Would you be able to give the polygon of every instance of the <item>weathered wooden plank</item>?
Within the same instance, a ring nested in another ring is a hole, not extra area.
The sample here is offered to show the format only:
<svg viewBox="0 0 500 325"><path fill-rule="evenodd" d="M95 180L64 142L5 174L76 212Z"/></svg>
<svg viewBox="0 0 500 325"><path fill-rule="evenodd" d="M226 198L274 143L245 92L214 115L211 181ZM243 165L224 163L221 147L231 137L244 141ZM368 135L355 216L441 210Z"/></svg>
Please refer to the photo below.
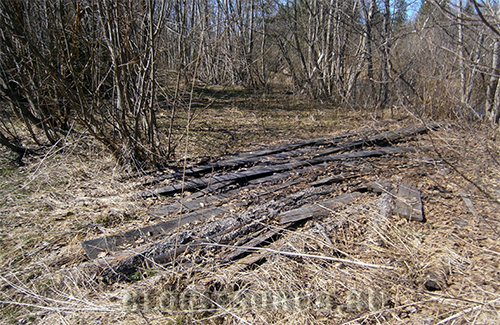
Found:
<svg viewBox="0 0 500 325"><path fill-rule="evenodd" d="M178 192L182 190L190 190L214 184L219 182L249 180L270 175L277 172L282 172L307 165L314 165L325 162L337 161L345 159L355 158L374 157L391 154L416 151L414 148L392 147L380 148L380 149L326 156L319 157L307 160L299 160L294 162L271 166L255 168L224 175L219 175L186 182L183 184L179 183L163 187L155 190L142 192L139 196L146 197L157 195L166 195Z"/></svg>
<svg viewBox="0 0 500 325"><path fill-rule="evenodd" d="M211 184L205 188L202 189L184 198L187 200L190 200L205 196L208 194L232 184L234 182L229 181L227 182L222 182L214 184Z"/></svg>
<svg viewBox="0 0 500 325"><path fill-rule="evenodd" d="M266 241L279 234L283 229L273 229L264 232L244 244L245 247L257 247L261 245ZM248 252L248 249L242 248L235 248L235 250L221 258L223 261L228 262L236 259L240 256Z"/></svg>
<svg viewBox="0 0 500 325"><path fill-rule="evenodd" d="M166 179L183 177L184 173L187 175L197 174L226 167L234 168L261 160L263 156L269 156L270 158L279 159L289 157L316 150L316 149L284 153L284 151L288 151L302 147L314 145L333 145L339 142L340 140L355 135L351 133L341 135L328 137L323 137L268 149L258 150L254 152L248 153L201 166L188 167L185 172L174 173L156 178L144 185L150 185ZM435 124L428 126L411 126L399 130L382 133L367 137L365 136L358 140L349 142L333 148L326 149L316 153L315 156L323 156L330 155L337 152L353 149L369 145L375 145L384 146L409 136L426 132L430 128L436 128L440 124Z"/></svg>
<svg viewBox="0 0 500 325"><path fill-rule="evenodd" d="M203 197L188 201L183 200L182 203L179 201L169 205L158 206L154 210L148 211L149 214L159 216L166 216L179 211L182 205L183 210L188 212L198 210L205 207L209 205L238 194L240 189L231 190L220 194L204 197ZM249 189L254 188L252 187L248 187Z"/></svg>
<svg viewBox="0 0 500 325"><path fill-rule="evenodd" d="M411 221L424 221L422 206L421 196L420 192L413 184L407 183L402 183L399 187L396 201L395 212L401 217L407 219Z"/></svg>
<svg viewBox="0 0 500 325"><path fill-rule="evenodd" d="M222 168L227 167L235 168L240 166L258 161L264 156L271 156L275 154L275 159L284 158L316 150L318 149L312 149L301 151L295 151L291 153L284 153L287 151L308 146L333 145L344 139L355 135L354 132L340 135L322 137L279 146L272 148L263 149L237 155L212 163L200 166L187 167L185 172L179 172L154 178L154 179L142 185L150 185L167 179L183 177L184 173L187 175L197 174Z"/></svg>
<svg viewBox="0 0 500 325"><path fill-rule="evenodd" d="M179 223L178 217L167 221L161 222L157 224L128 231L123 233L90 240L82 242L81 244L87 255L92 259L97 257L102 252L113 252L118 250L125 244L131 244L132 248L136 244L143 244L146 242L154 240L157 237L161 235L170 233L178 227ZM180 225L182 225L221 214L227 213L228 211L221 207L213 207L197 211L183 215L180 221Z"/></svg>
<svg viewBox="0 0 500 325"><path fill-rule="evenodd" d="M312 205L303 207L296 209L284 212L278 215L278 219L281 224L287 224L296 222L304 220L313 217L319 217L326 216L330 214L332 210L342 205L350 202L357 197L361 196L361 192L354 192L339 196L333 199L321 202L316 203Z"/></svg>
<svg viewBox="0 0 500 325"><path fill-rule="evenodd" d="M264 177L252 179L248 181L248 184L255 185L256 185L262 184L268 182L273 182L294 176L297 176L307 172L309 172L323 168L328 166L319 166L315 165L315 166L300 167L291 171L281 172L275 173L272 175ZM291 182L290 185L292 185L296 183L297 182Z"/></svg>
<svg viewBox="0 0 500 325"><path fill-rule="evenodd" d="M287 172L279 173L275 173L272 175L264 177L253 179L248 182L250 184L262 184L267 182L271 182L287 178L293 175L293 173L288 171Z"/></svg>
<svg viewBox="0 0 500 325"><path fill-rule="evenodd" d="M384 193L391 192L392 190L392 185L390 182L386 181L373 181L371 182L365 183L360 185L353 188L352 187L352 191L358 191L362 192L367 191L371 191L377 193Z"/></svg>
<svg viewBox="0 0 500 325"><path fill-rule="evenodd" d="M227 269L229 272L234 274L238 272L241 272L247 269L253 265L261 263L264 260L269 256L269 253L267 253L257 252L244 257L240 259L239 259L232 264L227 267Z"/></svg>
<svg viewBox="0 0 500 325"><path fill-rule="evenodd" d="M321 186L331 184L335 182L340 182L349 179L360 177L364 175L366 175L366 173L358 173L351 172L347 173L343 173L336 175L320 179L312 183L311 186Z"/></svg>
<svg viewBox="0 0 500 325"><path fill-rule="evenodd" d="M431 128L435 128L439 126L438 124L434 124L430 126L410 126L399 130L382 133L355 141L351 142L335 147L323 150L316 153L317 156L323 156L330 155L337 152L345 150L350 150L364 146L376 145L379 146L385 146L391 144L408 137L413 135L420 134L427 132Z"/></svg>

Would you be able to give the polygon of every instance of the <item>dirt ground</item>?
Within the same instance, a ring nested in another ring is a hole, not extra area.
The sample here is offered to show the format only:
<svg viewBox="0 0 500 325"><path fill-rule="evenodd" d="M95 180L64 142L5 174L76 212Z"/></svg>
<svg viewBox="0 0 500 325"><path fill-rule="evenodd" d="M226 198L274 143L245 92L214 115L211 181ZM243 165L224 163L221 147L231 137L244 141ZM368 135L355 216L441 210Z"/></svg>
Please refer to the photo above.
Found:
<svg viewBox="0 0 500 325"><path fill-rule="evenodd" d="M282 236L262 252L268 254L265 263L239 269L237 263L220 264L216 255L199 263L196 254L186 257L194 263L146 268L130 281L105 282L100 275L81 266L91 263L81 247L82 241L122 232L162 221L146 212L158 205L173 202L173 197L138 198L135 194L145 189L144 183L158 172L130 170L116 164L110 154L88 137L69 137L63 147L54 147L42 156L26 157L24 167L17 166L7 151L1 152L0 169L0 321L7 324L233 324L313 324L498 324L500 320L500 244L499 240L500 168L498 132L470 122L447 121L444 127L412 139L409 144L419 151L390 158L362 161L371 167L364 180L388 180L395 186L404 180L413 182L421 192L425 222L408 221L391 214L380 217L386 196L366 196L321 219L321 228L311 221ZM424 122L401 109L394 118L375 119L372 114L336 109L321 103L307 103L291 97L262 95L251 104L239 95L218 98L213 105L198 109L188 142L178 141L177 159L170 167L181 166L184 155L190 165L224 154L242 152L322 136L351 132L362 134L371 130L386 131ZM200 301L209 291L216 304L209 308ZM185 302L184 308L171 308L172 296ZM304 190L317 175L309 175L309 179L293 191ZM347 183L337 191L349 193L351 184ZM346 258L359 264L344 263Z"/></svg>

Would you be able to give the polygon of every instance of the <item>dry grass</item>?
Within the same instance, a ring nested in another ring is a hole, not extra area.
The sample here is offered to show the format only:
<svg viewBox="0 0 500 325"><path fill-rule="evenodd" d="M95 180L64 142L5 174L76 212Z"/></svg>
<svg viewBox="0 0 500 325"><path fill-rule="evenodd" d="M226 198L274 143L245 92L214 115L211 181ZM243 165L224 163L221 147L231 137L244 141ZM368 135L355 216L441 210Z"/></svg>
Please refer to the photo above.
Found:
<svg viewBox="0 0 500 325"><path fill-rule="evenodd" d="M238 264L220 265L216 257L182 267L158 267L144 270L136 282L107 284L88 266L84 269L86 258L80 246L81 241L119 232L155 222L145 211L168 198L142 200L129 196L140 189L140 176L123 181L127 173L96 143L84 138L69 138L62 149L54 149L43 157L32 157L23 168L15 168L7 158L2 161L0 191L0 293L2 321L6 323L61 324L182 324L187 323L220 324L244 323L253 324L382 324L497 324L499 320L500 285L499 280L500 252L498 203L500 199L499 141L493 132L476 127L450 126L415 140L418 146L433 146L434 150L374 163L378 174L371 177L389 180L395 184L402 179L413 181L422 192L427 223L406 222L384 212L382 200L392 200L390 195L364 197L322 221L323 231L311 221L293 232L288 232L264 251L254 253L265 254L267 263L241 269ZM252 102L238 95L218 98L208 109L199 109L192 127L192 139L188 152L191 157L212 156L323 135L370 128L396 128L401 122L394 121L379 122L318 104L302 103L295 97L252 95ZM211 298L218 307L203 311L203 298L192 298L191 311L171 311L161 300L169 293L187 293ZM433 280L442 290L430 291L425 287L426 280ZM469 196L472 208L465 204L463 193ZM390 269L373 267L390 265ZM472 187L466 178L478 185Z"/></svg>

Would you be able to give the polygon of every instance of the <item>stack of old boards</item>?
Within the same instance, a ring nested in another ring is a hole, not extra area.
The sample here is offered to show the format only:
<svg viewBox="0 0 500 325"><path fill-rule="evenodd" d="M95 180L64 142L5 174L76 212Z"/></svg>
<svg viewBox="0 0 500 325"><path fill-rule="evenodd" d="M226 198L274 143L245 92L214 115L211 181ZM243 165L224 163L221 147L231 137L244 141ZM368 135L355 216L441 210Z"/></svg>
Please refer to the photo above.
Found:
<svg viewBox="0 0 500 325"><path fill-rule="evenodd" d="M214 256L223 265L237 263L247 265L265 259L266 254L261 254L262 248L274 241L285 231L292 231L310 219L318 220L333 213L337 208L359 199L363 196L388 193L397 198L394 212L410 220L423 221L422 204L419 191L410 183L392 184L379 177L370 165L370 161L403 155L423 149L401 145L418 135L438 126L411 126L395 131L360 135L352 133L319 138L222 158L208 164L188 167L181 172L167 174L144 184L153 188L136 195L141 197L160 196L181 196L178 200L170 204L158 207L149 213L164 221L156 224L114 235L81 242L88 257L105 270L104 275L107 281L126 280L140 268L157 266L166 267L174 263L201 263L207 255Z"/></svg>

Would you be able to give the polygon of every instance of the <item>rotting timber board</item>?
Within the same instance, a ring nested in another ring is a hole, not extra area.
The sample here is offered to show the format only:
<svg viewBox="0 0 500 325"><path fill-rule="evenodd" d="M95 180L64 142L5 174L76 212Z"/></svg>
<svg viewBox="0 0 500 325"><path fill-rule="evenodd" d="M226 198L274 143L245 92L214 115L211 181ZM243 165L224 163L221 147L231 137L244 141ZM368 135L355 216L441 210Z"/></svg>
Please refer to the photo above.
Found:
<svg viewBox="0 0 500 325"><path fill-rule="evenodd" d="M439 124L434 124L430 126L411 126L401 129L395 131L391 131L379 134L352 142L346 143L337 147L331 148L326 149L321 151L316 154L318 156L323 156L330 155L337 152L345 150L349 150L357 148L364 146L372 145L385 146L410 136L424 133L431 129L439 127Z"/></svg>
<svg viewBox="0 0 500 325"><path fill-rule="evenodd" d="M343 173L325 178L320 179L312 183L311 186L321 186L326 185L337 182L341 182L346 180L363 176L367 174L366 172L360 172L356 173L352 172L348 172L350 173Z"/></svg>
<svg viewBox="0 0 500 325"><path fill-rule="evenodd" d="M156 178L152 181L144 185L149 185L166 179L182 177L183 173L187 175L195 174L218 169L225 167L230 167L235 168L250 163L258 161L265 157L271 158L277 153L274 158L284 158L294 156L293 152L282 154L285 151L311 145L322 145L326 144L330 141L338 140L353 135L351 134L319 138L282 146L271 149L264 149L251 153L223 160L202 166L186 168L185 172L180 172ZM426 132L430 128L435 128L439 126L438 123L430 126L411 126L399 130L382 133L372 136L349 142L335 147L316 152L315 157L330 155L337 152L358 148L367 145L375 145L384 146L409 136ZM156 195L155 191L147 191L140 194L144 196ZM303 151L297 150L296 154L300 154Z"/></svg>
<svg viewBox="0 0 500 325"><path fill-rule="evenodd" d="M260 160L262 157L284 152L303 147L317 145L315 146L338 143L340 140L356 135L353 133L342 134L342 135L322 137L289 144L266 149L257 150L249 153L245 153L202 166L188 167L185 172L186 175L201 173L226 167L236 167ZM163 176L158 177L143 185L148 185L168 179L182 177L184 171ZM300 154L301 152L297 150L296 154ZM293 153L289 153L288 156L293 155ZM283 158L286 156L278 156Z"/></svg>
<svg viewBox="0 0 500 325"><path fill-rule="evenodd" d="M271 229L273 230L266 231L244 244L245 247L240 248L236 247L234 251L226 255L221 259L227 262L237 259L240 256L250 251L246 247L257 247L280 233L282 229Z"/></svg>
<svg viewBox="0 0 500 325"><path fill-rule="evenodd" d="M200 188L211 184L220 183L218 182L249 180L270 175L277 172L282 172L308 165L314 165L326 162L336 161L353 158L357 158L372 157L392 154L415 151L415 148L403 147L387 147L379 149L357 152L348 153L329 156L323 156L311 159L298 160L298 161L273 166L263 167L236 172L230 174L220 175L204 178L183 183L179 183L167 186L154 190L142 192L139 196L146 197L157 195L169 195L184 190L188 190Z"/></svg>
<svg viewBox="0 0 500 325"><path fill-rule="evenodd" d="M284 212L278 215L278 219L282 225L296 222L304 220L312 217L316 217L325 216L330 214L332 210L343 204L349 203L357 197L361 196L361 192L354 192L339 196L333 199L315 203L315 204Z"/></svg>
<svg viewBox="0 0 500 325"><path fill-rule="evenodd" d="M181 225L229 212L225 209L220 207L212 207L198 211L197 211L183 215L180 221L176 218L153 225L138 229L134 229L123 233L85 241L81 243L83 248L88 256L92 259L96 258L102 252L111 252L119 250L121 245L135 243L139 241L144 242L152 240L160 235L170 233L177 228L179 224Z"/></svg>
<svg viewBox="0 0 500 325"><path fill-rule="evenodd" d="M240 189L231 190L220 194L204 197L199 198L189 201L178 201L172 204L168 205L159 206L154 210L148 212L149 214L159 216L165 216L174 213L178 212L181 208L186 211L192 211L200 209L206 206L238 194Z"/></svg>

